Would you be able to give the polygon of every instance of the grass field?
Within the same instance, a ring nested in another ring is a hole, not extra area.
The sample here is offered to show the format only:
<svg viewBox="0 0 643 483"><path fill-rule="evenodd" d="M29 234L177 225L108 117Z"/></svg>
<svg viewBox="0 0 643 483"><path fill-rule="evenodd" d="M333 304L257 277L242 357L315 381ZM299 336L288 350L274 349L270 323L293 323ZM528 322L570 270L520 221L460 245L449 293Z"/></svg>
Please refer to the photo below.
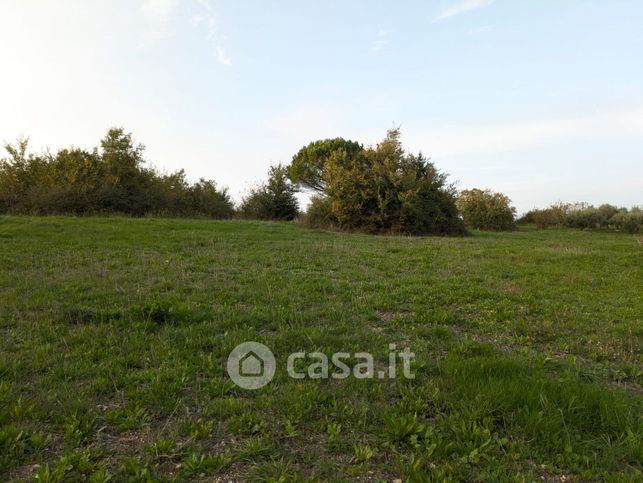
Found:
<svg viewBox="0 0 643 483"><path fill-rule="evenodd" d="M640 481L643 456L643 363L643 250L633 235L562 230L480 233L464 238L408 238L341 234L310 230L295 224L106 218L1 218L0 234L0 480L76 481L235 480L476 480L557 481L605 479ZM414 379L295 380L288 377L283 363L292 351L371 352L377 361L387 361L389 343L415 351ZM247 391L234 386L225 372L226 357L237 344L253 339L271 347L279 363L274 381L258 391Z"/></svg>

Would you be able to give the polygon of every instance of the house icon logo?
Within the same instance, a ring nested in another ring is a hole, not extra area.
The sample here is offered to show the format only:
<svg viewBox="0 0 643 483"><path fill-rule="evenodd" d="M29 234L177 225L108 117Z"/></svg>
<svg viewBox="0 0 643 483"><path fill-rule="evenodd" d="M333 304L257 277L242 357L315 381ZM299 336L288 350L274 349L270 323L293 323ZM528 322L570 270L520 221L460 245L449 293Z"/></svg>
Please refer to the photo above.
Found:
<svg viewBox="0 0 643 483"><path fill-rule="evenodd" d="M240 375L245 377L250 376L250 377L259 376L263 375L264 371L264 362L254 351L250 351L241 358L239 362L240 366Z"/></svg>
<svg viewBox="0 0 643 483"><path fill-rule="evenodd" d="M227 364L227 370L228 374L234 383L243 388L252 390L261 388L271 381L274 376L276 368L276 363L274 355L268 347L258 342L245 342L235 347L228 357Z"/></svg>

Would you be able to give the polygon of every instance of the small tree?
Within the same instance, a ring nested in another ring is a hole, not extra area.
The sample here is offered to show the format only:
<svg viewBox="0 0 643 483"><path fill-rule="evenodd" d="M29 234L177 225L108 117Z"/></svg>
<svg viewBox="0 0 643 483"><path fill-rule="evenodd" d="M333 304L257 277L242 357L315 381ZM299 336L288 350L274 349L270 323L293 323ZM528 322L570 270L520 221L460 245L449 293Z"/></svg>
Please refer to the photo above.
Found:
<svg viewBox="0 0 643 483"><path fill-rule="evenodd" d="M243 200L240 209L240 214L245 218L268 220L284 220L289 221L294 219L299 214L298 203L295 195L296 191L296 187L290 181L288 177L288 169L280 164L275 166L271 166L269 170L267 182L252 190Z"/></svg>
<svg viewBox="0 0 643 483"><path fill-rule="evenodd" d="M489 190L472 189L462 191L459 196L457 201L457 205L460 212L466 225L472 228L477 229L502 231L503 230L510 230L515 228L515 208L510 205L511 201L508 197L501 193L493 192Z"/></svg>
<svg viewBox="0 0 643 483"><path fill-rule="evenodd" d="M111 128L106 135L100 142L102 163L106 172L101 192L101 202L103 210L141 215L154 208L152 199L150 199L152 180L155 174L145 169L143 155L145 148L143 144L135 144L131 134L125 132L123 128Z"/></svg>
<svg viewBox="0 0 643 483"><path fill-rule="evenodd" d="M632 207L629 211L624 208L618 211L610 220L610 225L621 231L634 234L643 231L643 209L639 207Z"/></svg>

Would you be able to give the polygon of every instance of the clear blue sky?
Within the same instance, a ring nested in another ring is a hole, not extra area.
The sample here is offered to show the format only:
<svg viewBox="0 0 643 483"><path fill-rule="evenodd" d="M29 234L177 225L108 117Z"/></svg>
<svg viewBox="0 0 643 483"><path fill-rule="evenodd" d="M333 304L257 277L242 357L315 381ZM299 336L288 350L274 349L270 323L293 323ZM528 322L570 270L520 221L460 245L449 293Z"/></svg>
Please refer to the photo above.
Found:
<svg viewBox="0 0 643 483"><path fill-rule="evenodd" d="M387 128L400 125L407 147L427 154L463 188L479 187L505 191L520 211L558 201L612 202L621 205L643 204L643 1L595 0L452 0L404 2L349 1L65 0L0 0L0 140L8 141L29 134L34 149L95 145L108 127L121 124L146 145L149 162L169 170L184 168L191 179L209 177L228 187L236 198L262 178L270 163L287 162L301 146L317 138L341 136L371 144L383 137Z"/></svg>

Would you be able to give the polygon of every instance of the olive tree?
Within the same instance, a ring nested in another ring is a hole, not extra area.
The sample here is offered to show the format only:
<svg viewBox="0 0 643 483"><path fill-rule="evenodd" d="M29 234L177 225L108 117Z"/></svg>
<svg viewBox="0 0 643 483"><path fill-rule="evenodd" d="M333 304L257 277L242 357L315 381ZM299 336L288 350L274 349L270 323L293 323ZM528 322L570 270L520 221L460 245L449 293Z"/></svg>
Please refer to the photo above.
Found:
<svg viewBox="0 0 643 483"><path fill-rule="evenodd" d="M511 201L506 195L488 190L472 189L463 191L458 195L457 205L466 225L475 229L503 231L515 229L515 208L511 206Z"/></svg>

